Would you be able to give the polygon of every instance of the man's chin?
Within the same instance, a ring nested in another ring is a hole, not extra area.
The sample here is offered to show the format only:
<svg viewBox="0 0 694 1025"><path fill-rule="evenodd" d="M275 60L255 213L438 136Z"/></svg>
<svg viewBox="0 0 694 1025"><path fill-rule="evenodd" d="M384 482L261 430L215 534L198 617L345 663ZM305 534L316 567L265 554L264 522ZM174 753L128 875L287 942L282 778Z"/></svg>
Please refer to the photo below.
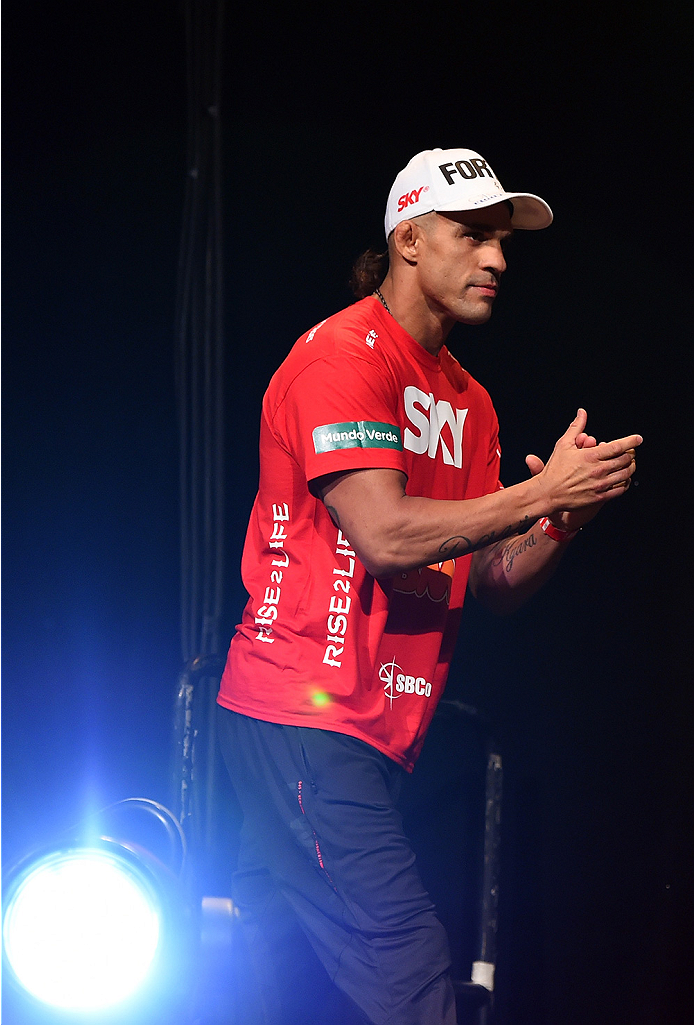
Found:
<svg viewBox="0 0 694 1025"><path fill-rule="evenodd" d="M471 326L483 324L490 319L492 312L492 302L477 305L473 308L466 308L461 310L457 318L458 322Z"/></svg>

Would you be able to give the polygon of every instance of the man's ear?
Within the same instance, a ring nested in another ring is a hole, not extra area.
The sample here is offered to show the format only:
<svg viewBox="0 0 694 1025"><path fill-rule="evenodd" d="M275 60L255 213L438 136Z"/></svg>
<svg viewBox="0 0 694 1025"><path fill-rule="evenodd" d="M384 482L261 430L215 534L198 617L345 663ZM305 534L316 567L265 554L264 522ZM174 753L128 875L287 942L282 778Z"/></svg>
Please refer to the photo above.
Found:
<svg viewBox="0 0 694 1025"><path fill-rule="evenodd" d="M411 263L416 262L418 254L418 244L421 233L419 227L414 221L408 220L404 220L397 224L393 231L393 245L397 253L405 260Z"/></svg>

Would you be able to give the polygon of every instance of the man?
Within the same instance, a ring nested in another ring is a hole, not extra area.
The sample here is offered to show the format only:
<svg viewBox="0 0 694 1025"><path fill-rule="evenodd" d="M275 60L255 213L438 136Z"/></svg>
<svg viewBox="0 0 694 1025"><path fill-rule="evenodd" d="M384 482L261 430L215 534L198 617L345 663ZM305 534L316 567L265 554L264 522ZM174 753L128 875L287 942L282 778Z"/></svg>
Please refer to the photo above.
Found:
<svg viewBox="0 0 694 1025"><path fill-rule="evenodd" d="M552 572L576 530L629 487L639 435L598 445L586 432L586 412L580 409L545 466L537 456L527 456L531 478L504 490L499 483L498 425L490 398L450 354L444 343L454 323L481 324L489 318L505 268L504 244L515 228L537 229L549 225L553 217L545 201L526 193L506 193L479 153L458 149L420 152L397 176L385 209L389 267L372 294L313 328L299 340L273 378L263 401L260 484L249 527L241 569L250 598L229 652L219 696L219 731L225 758L244 814L237 903L249 919L279 894L295 913L329 975L374 1025L453 1025L455 1014L446 937L421 882L395 806L402 770L411 771L445 683L466 589L495 611L510 611L531 595Z"/></svg>

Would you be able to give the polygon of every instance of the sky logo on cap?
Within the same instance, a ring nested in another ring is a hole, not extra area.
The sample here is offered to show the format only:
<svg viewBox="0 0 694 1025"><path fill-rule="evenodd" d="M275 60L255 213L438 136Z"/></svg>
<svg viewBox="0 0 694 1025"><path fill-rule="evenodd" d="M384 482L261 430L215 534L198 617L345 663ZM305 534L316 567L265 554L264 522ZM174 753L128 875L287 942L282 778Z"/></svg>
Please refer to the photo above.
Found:
<svg viewBox="0 0 694 1025"><path fill-rule="evenodd" d="M429 186L423 186L403 195L399 198L398 205L398 212L401 212L409 206L418 203L420 199L420 195L424 192L428 191Z"/></svg>

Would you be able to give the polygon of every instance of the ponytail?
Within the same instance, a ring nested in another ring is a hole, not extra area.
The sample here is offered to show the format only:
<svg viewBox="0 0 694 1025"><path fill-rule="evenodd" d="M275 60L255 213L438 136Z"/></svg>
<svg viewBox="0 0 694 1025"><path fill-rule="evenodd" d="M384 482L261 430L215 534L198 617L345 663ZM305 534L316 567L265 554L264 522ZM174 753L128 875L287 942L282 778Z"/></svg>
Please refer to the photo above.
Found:
<svg viewBox="0 0 694 1025"><path fill-rule="evenodd" d="M388 271L389 265L388 251L379 252L374 249L369 248L357 258L353 266L350 281L350 286L357 299L362 299L373 293L382 283Z"/></svg>

